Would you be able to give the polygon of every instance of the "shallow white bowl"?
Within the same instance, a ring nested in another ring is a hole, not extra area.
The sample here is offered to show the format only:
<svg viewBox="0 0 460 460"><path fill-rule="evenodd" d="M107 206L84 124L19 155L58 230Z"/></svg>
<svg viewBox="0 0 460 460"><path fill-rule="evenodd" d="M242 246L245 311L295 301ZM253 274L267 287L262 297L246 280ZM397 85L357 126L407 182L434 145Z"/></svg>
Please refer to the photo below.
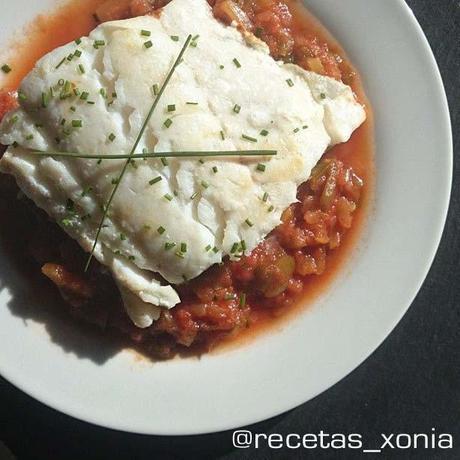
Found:
<svg viewBox="0 0 460 460"><path fill-rule="evenodd" d="M91 342L82 347L64 347L46 318L26 319L17 311L27 302L39 310L41 301L27 292L27 281L12 269L5 254L0 254L0 373L18 387L47 405L78 418L107 427L146 434L195 434L228 429L256 422L281 413L309 400L341 379L368 357L390 332L404 314L424 280L438 246L448 207L452 173L452 144L448 109L442 82L428 43L410 10L402 0L371 1L367 0L305 0L307 5L342 44L361 73L375 112L377 178L375 207L357 250L342 274L315 305L273 333L266 334L244 347L197 359L177 360L152 364L134 360L132 354L125 352L112 355L97 342ZM54 5L56 0L16 0L3 7L0 47L4 47L15 31L38 13ZM63 335L71 333L63 326Z"/></svg>

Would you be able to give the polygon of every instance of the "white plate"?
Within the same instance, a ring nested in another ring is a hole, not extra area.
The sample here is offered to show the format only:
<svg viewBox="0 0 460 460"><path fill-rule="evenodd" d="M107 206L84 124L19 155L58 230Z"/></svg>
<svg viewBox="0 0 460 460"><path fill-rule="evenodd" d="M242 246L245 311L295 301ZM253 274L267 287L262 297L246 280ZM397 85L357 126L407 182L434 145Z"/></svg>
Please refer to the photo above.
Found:
<svg viewBox="0 0 460 460"><path fill-rule="evenodd" d="M100 360L89 359L63 348L31 320L25 322L10 302L11 292L27 291L27 281L9 267L5 254L0 254L0 283L5 286L0 293L0 372L8 380L45 404L78 418L111 428L147 434L195 434L228 429L256 422L286 411L312 398L344 377L372 353L400 320L423 282L438 246L448 206L452 174L452 144L448 109L442 82L430 48L414 16L402 0L371 1L367 0L306 0L307 5L338 39L363 75L367 92L375 110L377 155L376 159L377 179L375 208L359 247L343 274L313 308L289 322L279 331L265 335L245 347L201 358L151 364L135 361L127 351L107 358L101 350ZM53 0L14 0L3 7L0 34L0 47L17 30L37 13L53 4ZM30 296L13 304L32 301Z"/></svg>

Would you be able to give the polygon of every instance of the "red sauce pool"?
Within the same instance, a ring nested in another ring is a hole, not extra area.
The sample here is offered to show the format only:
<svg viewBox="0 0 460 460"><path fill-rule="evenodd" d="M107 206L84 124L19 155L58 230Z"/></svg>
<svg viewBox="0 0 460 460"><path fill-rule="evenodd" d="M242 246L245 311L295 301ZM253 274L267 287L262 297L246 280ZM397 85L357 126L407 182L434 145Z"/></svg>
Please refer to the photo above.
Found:
<svg viewBox="0 0 460 460"><path fill-rule="evenodd" d="M353 169L364 181L364 186L359 207L354 214L352 227L347 233L339 248L328 253L327 260L327 268L324 274L317 276L310 276L305 283L304 293L297 303L279 317L275 319L270 312L264 313L259 310L251 318L251 327L238 335L237 340L232 337L222 343L240 344L268 329L278 325L301 311L324 291L345 263L361 234L368 214L370 210L374 187L373 134L373 117L371 108L364 91L360 77L357 73L351 84L358 98L366 106L367 120L353 135L349 142L333 148L324 156L341 160ZM15 90L40 57L58 47L81 36L88 34L97 24L93 16L96 8L106 0L71 0L49 15L38 16L26 29L24 42L15 43L15 57L8 61L13 70L7 75L2 89ZM306 30L328 44L329 48L341 56L348 62L345 52L321 24L296 0L284 0L293 14L293 33L301 33ZM11 215L3 221L8 222L18 217L11 211ZM3 244L10 245L3 234ZM30 273L30 269L24 270Z"/></svg>

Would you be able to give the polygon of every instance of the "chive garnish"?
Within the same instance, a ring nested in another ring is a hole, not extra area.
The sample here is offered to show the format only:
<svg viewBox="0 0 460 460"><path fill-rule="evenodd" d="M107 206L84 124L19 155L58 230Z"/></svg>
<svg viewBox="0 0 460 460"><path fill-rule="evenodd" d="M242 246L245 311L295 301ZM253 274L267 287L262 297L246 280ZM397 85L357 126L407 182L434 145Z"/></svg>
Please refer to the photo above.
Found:
<svg viewBox="0 0 460 460"><path fill-rule="evenodd" d="M293 132L296 133L300 131L300 127L299 129L298 127L294 129Z"/></svg>
<svg viewBox="0 0 460 460"><path fill-rule="evenodd" d="M240 113L241 108L242 107L237 104L235 104L234 108L233 106L233 111L236 113Z"/></svg>
<svg viewBox="0 0 460 460"><path fill-rule="evenodd" d="M26 136L25 139L28 140L28 141L33 139L34 138L33 134L30 134Z"/></svg>
<svg viewBox="0 0 460 460"><path fill-rule="evenodd" d="M180 247L180 251L183 253L186 253L187 251L187 244L183 242L182 242Z"/></svg>
<svg viewBox="0 0 460 460"><path fill-rule="evenodd" d="M77 58L81 57L82 53L82 51L78 49L74 52L74 56L78 57Z"/></svg>
<svg viewBox="0 0 460 460"><path fill-rule="evenodd" d="M322 99L326 99L326 94L324 93L320 93L320 98Z"/></svg>
<svg viewBox="0 0 460 460"><path fill-rule="evenodd" d="M191 200L194 200L199 194L198 190L197 192L194 192L190 197Z"/></svg>
<svg viewBox="0 0 460 460"><path fill-rule="evenodd" d="M219 65L219 67L222 71L225 67L224 65Z"/></svg>
<svg viewBox="0 0 460 460"><path fill-rule="evenodd" d="M110 133L108 137L109 141L112 142L116 139L116 135L114 133Z"/></svg>
<svg viewBox="0 0 460 460"><path fill-rule="evenodd" d="M263 129L260 133L260 135L265 137L268 136L269 132L267 130Z"/></svg>
<svg viewBox="0 0 460 460"><path fill-rule="evenodd" d="M168 201L169 201L169 202L173 200L173 196L169 194L165 194L163 197Z"/></svg>
<svg viewBox="0 0 460 460"><path fill-rule="evenodd" d="M171 104L167 106L167 110L168 112L172 112L176 111L176 107L175 104Z"/></svg>
<svg viewBox="0 0 460 460"><path fill-rule="evenodd" d="M83 65L81 64L79 64L78 67L78 69L81 74L85 74L85 69Z"/></svg>
<svg viewBox="0 0 460 460"><path fill-rule="evenodd" d="M263 202L267 202L269 197L269 194L266 192L265 192L262 199Z"/></svg>
<svg viewBox="0 0 460 460"><path fill-rule="evenodd" d="M259 163L256 168L256 170L261 172L265 172L266 168L266 165L261 163Z"/></svg>
<svg viewBox="0 0 460 460"><path fill-rule="evenodd" d="M186 105L198 105L198 102L186 102Z"/></svg>
<svg viewBox="0 0 460 460"><path fill-rule="evenodd" d="M220 133L221 139L224 140L225 140L225 135L224 131L221 130Z"/></svg>
<svg viewBox="0 0 460 460"><path fill-rule="evenodd" d="M257 139L253 137L249 136L245 134L242 134L242 139L247 140L251 142L257 142Z"/></svg>
<svg viewBox="0 0 460 460"><path fill-rule="evenodd" d="M241 293L239 301L239 304L240 308L244 308L246 304L246 293Z"/></svg>
<svg viewBox="0 0 460 460"><path fill-rule="evenodd" d="M88 99L89 95L89 93L85 91L83 91L80 96L80 99L86 101Z"/></svg>
<svg viewBox="0 0 460 460"><path fill-rule="evenodd" d="M241 65L239 61L235 58L234 57L233 62L237 68L241 68Z"/></svg>
<svg viewBox="0 0 460 460"><path fill-rule="evenodd" d="M272 212L274 210L274 206L272 205L268 208L268 212Z"/></svg>
<svg viewBox="0 0 460 460"><path fill-rule="evenodd" d="M18 93L18 98L20 101L24 101L27 100L27 96L25 94L22 90L19 90Z"/></svg>
<svg viewBox="0 0 460 460"><path fill-rule="evenodd" d="M107 98L107 93L105 89L106 88L100 88L99 93L103 98Z"/></svg>
<svg viewBox="0 0 460 460"><path fill-rule="evenodd" d="M246 251L247 248L245 240L242 240L240 243L241 249L243 252Z"/></svg>
<svg viewBox="0 0 460 460"><path fill-rule="evenodd" d="M153 92L154 95L158 95L159 91L159 86L158 84L154 84L152 88Z"/></svg>
<svg viewBox="0 0 460 460"><path fill-rule="evenodd" d="M3 66L2 64L1 70L6 74L8 74L12 70L10 66L8 64L4 64Z"/></svg>
<svg viewBox="0 0 460 460"><path fill-rule="evenodd" d="M308 125L304 125L303 127L302 125L302 129L308 129Z"/></svg>
<svg viewBox="0 0 460 460"><path fill-rule="evenodd" d="M162 179L162 177L161 176L157 176L157 177L149 181L149 184L152 185L153 185L161 181Z"/></svg>
<svg viewBox="0 0 460 460"><path fill-rule="evenodd" d="M179 251L178 251L174 254L178 257L182 259L186 258L185 257L184 253L183 253Z"/></svg>
<svg viewBox="0 0 460 460"><path fill-rule="evenodd" d="M141 30L141 36L145 36L147 37L151 36L151 31L145 30Z"/></svg>
<svg viewBox="0 0 460 460"><path fill-rule="evenodd" d="M90 159L118 160L123 159L135 159L158 158L175 158L198 157L215 157L238 156L273 156L277 154L277 150L243 150L221 151L185 151L167 152L163 151L159 152L147 152L139 154L111 154L107 155L93 154L87 154L75 152L52 152L36 150L28 153L35 155L40 156L66 157Z"/></svg>
<svg viewBox="0 0 460 460"><path fill-rule="evenodd" d="M173 123L173 121L172 120L168 118L169 119L166 119L164 123L163 123L166 128L169 128Z"/></svg>
<svg viewBox="0 0 460 460"><path fill-rule="evenodd" d="M208 252L212 249L212 246L211 245L207 245L205 248L205 251Z"/></svg>
<svg viewBox="0 0 460 460"><path fill-rule="evenodd" d="M170 242L166 242L164 246L164 248L167 252L168 251L172 249L176 246L176 243Z"/></svg>
<svg viewBox="0 0 460 460"><path fill-rule="evenodd" d="M168 164L168 162L166 158L164 157L163 157L160 159L163 166L167 166Z"/></svg>
<svg viewBox="0 0 460 460"><path fill-rule="evenodd" d="M204 164L204 160L201 158L198 160L200 164Z"/></svg>
<svg viewBox="0 0 460 460"><path fill-rule="evenodd" d="M207 182L203 180L202 182L201 180L201 186L206 189L209 188L209 183L207 183Z"/></svg>
<svg viewBox="0 0 460 460"><path fill-rule="evenodd" d="M69 109L70 111L75 112L76 112L76 107L75 106L71 106Z"/></svg>
<svg viewBox="0 0 460 460"><path fill-rule="evenodd" d="M219 251L219 250L215 245L212 249L213 252L217 254Z"/></svg>
<svg viewBox="0 0 460 460"><path fill-rule="evenodd" d="M292 78L291 80L290 78L286 80L286 84L287 83L289 87L293 87L294 85L294 81L293 83Z"/></svg>
<svg viewBox="0 0 460 460"><path fill-rule="evenodd" d="M11 117L10 122L12 124L14 124L18 121L19 117L17 115L13 115L15 116Z"/></svg>
<svg viewBox="0 0 460 460"><path fill-rule="evenodd" d="M245 220L245 222L249 227L253 227L254 225L252 221L248 218Z"/></svg>
<svg viewBox="0 0 460 460"><path fill-rule="evenodd" d="M177 42L179 41L179 36L173 35L175 36L170 36L171 40Z"/></svg>
<svg viewBox="0 0 460 460"><path fill-rule="evenodd" d="M238 244L237 242L233 244L232 247L230 251L232 254L236 253L239 247L239 242Z"/></svg>
<svg viewBox="0 0 460 460"><path fill-rule="evenodd" d="M74 56L73 54L69 54L67 57L67 59L69 62L72 61L72 60Z"/></svg>
<svg viewBox="0 0 460 460"><path fill-rule="evenodd" d="M55 69L59 69L64 62L66 61L66 57L64 57L55 67Z"/></svg>
<svg viewBox="0 0 460 460"><path fill-rule="evenodd" d="M158 227L157 231L161 236L164 232L165 234L166 229L164 227L160 226L161 227Z"/></svg>
<svg viewBox="0 0 460 460"><path fill-rule="evenodd" d="M153 45L152 41L148 40L150 41L144 42L144 47L147 49L151 48Z"/></svg>
<svg viewBox="0 0 460 460"><path fill-rule="evenodd" d="M46 108L48 106L49 98L49 94L42 92L41 95L41 104L42 108Z"/></svg>
<svg viewBox="0 0 460 460"><path fill-rule="evenodd" d="M218 170L217 166L213 166L212 169L212 170L215 174L219 171Z"/></svg>
<svg viewBox="0 0 460 460"><path fill-rule="evenodd" d="M82 41L81 38L77 38L75 41L75 44L79 45L79 43L80 45Z"/></svg>
<svg viewBox="0 0 460 460"><path fill-rule="evenodd" d="M95 41L93 45L94 48L97 49L100 47L105 46L105 41L103 40L95 40Z"/></svg>
<svg viewBox="0 0 460 460"><path fill-rule="evenodd" d="M76 120L72 120L71 124L72 126L72 127L76 128L80 128L84 125L83 124L82 120L78 119Z"/></svg>
<svg viewBox="0 0 460 460"><path fill-rule="evenodd" d="M125 241L127 238L125 234L121 233L120 234L120 239L121 241Z"/></svg>

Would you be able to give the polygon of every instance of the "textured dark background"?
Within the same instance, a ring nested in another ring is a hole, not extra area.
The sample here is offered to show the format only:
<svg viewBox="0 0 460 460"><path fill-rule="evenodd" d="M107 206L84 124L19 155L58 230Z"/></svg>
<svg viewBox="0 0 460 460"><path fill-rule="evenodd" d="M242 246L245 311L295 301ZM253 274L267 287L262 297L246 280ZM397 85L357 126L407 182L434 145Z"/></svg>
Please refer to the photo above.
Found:
<svg viewBox="0 0 460 460"><path fill-rule="evenodd" d="M432 451L405 453L383 454L380 458L460 459L460 243L459 239L460 215L459 164L456 160L450 212L440 248L427 280L406 316L387 340L369 359L347 378L312 401L288 413L249 428L255 432L278 433L316 433L322 430L331 433L362 433L370 445L377 444L380 432L430 432L434 426L437 433L448 432L454 436L456 444L453 451ZM298 458L302 455L317 459L327 458L336 459L359 458L358 454L352 452L310 451L278 451L266 449L237 451L231 448L231 433L194 437L173 438L149 437L124 434L89 425L53 411L27 396L0 378L0 438L15 454L18 459L72 459L215 458L219 457L233 459ZM430 42L439 64L449 98L454 135L455 160L459 159L460 107L460 0L406 0L414 11ZM4 455L0 447L0 460Z"/></svg>

